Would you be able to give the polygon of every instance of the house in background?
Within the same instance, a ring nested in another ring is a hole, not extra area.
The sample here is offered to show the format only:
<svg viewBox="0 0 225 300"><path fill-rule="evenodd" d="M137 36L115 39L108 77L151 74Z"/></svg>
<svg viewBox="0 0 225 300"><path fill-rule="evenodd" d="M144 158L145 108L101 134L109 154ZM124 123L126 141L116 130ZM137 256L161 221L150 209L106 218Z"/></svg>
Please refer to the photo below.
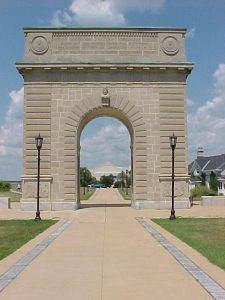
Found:
<svg viewBox="0 0 225 300"><path fill-rule="evenodd" d="M205 184L209 189L210 175L212 171L216 176L219 183L218 188L218 193L225 195L225 154L223 154L212 156L204 156L204 149L200 146L197 151L197 157L191 164L190 163L188 168L190 177L189 182L189 190L190 190L201 184L201 182L205 181Z"/></svg>

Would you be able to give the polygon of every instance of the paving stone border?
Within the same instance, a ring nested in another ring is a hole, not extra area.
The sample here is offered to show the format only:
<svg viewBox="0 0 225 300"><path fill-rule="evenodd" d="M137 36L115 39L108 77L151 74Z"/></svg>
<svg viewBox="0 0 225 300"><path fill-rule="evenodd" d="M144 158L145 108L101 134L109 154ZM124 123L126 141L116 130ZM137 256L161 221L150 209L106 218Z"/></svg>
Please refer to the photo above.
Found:
<svg viewBox="0 0 225 300"><path fill-rule="evenodd" d="M136 217L137 220L146 230L148 232L171 254L202 286L214 299L219 300L224 300L225 298L225 289L222 287L213 279L200 268L190 259L165 238L156 230L145 220L147 218L140 217Z"/></svg>
<svg viewBox="0 0 225 300"><path fill-rule="evenodd" d="M9 270L2 274L0 278L0 292L18 276L34 259L52 243L73 221L72 219L65 219L64 223L56 229L50 234L41 242L37 245L30 251L13 265L9 269Z"/></svg>

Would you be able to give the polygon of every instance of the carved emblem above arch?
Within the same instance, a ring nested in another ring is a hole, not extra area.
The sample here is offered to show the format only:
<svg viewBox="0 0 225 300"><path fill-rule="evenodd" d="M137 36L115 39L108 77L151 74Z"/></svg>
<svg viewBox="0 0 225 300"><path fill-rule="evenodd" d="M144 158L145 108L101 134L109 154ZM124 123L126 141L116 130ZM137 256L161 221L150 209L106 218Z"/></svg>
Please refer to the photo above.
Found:
<svg viewBox="0 0 225 300"><path fill-rule="evenodd" d="M70 113L68 117L67 121L65 125L65 137L68 136L70 137L72 132L76 133L80 125L82 128L86 125L85 118L88 114L94 114L95 110L98 115L97 109L100 115L105 113L110 116L120 119L123 123L126 118L129 124L131 125L125 124L128 128L129 131L133 130L134 134L135 135L142 132L143 137L146 133L146 128L145 123L141 114L135 104L122 98L114 97L113 101L112 101L110 109L107 113L107 108L102 112L102 105L100 101L86 100L81 101ZM107 95L110 93L107 89Z"/></svg>
<svg viewBox="0 0 225 300"><path fill-rule="evenodd" d="M39 55L43 54L48 51L49 45L48 41L47 40L44 36L36 36L36 38L35 36L31 42L31 48L32 52Z"/></svg>

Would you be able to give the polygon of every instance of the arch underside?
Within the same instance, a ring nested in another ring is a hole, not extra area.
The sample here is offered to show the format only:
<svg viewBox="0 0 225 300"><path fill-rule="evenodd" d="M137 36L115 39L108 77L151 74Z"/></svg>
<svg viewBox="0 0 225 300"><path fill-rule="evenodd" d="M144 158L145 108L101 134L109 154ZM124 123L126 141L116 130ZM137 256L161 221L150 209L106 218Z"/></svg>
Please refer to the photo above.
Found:
<svg viewBox="0 0 225 300"><path fill-rule="evenodd" d="M131 162L133 174L133 200L132 205L135 205L135 200L147 200L147 168L146 164L137 165L137 162L146 161L147 157L146 142L147 134L145 122L141 114L133 102L124 99L115 95L110 95L110 106L103 106L100 97L97 99L85 99L74 107L68 117L65 126L65 140L64 159L65 163L64 174L64 189L65 201L75 201L76 208L79 207L79 164L80 160L79 156L80 152L79 150L80 144L80 135L84 126L94 118L102 116L108 116L117 118L126 126L130 134L131 140ZM146 176L142 177L144 173ZM140 179L137 177L141 175Z"/></svg>

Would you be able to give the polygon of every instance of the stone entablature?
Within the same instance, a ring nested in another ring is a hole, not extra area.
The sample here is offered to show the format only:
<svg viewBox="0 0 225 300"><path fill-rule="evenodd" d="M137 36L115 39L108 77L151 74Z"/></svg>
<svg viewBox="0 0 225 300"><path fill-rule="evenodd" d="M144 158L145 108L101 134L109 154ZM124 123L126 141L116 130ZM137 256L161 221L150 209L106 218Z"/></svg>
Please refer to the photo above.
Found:
<svg viewBox="0 0 225 300"><path fill-rule="evenodd" d="M25 43L26 47L25 62L41 62L50 61L55 63L59 62L88 63L119 63L124 62L129 63L174 62L185 62L184 43L184 38L186 30L182 29L167 29L145 28L113 28L109 29L61 28L25 28Z"/></svg>
<svg viewBox="0 0 225 300"><path fill-rule="evenodd" d="M176 207L189 207L188 192L186 110L186 78L193 68L192 64L186 61L184 50L185 29L125 28L91 28L25 28L25 41L26 47L24 60L16 66L24 78L25 94L24 135L24 161L22 209L35 209L35 184L37 163L34 139L39 133L45 138L41 154L41 208L46 210L75 209L79 207L79 182L80 136L85 124L99 116L112 116L122 121L127 127L131 137L131 161L133 173L133 196L132 205L137 208L145 208L149 207L160 208L171 207L171 150L169 144L169 136L174 132L178 137L175 168L176 178Z"/></svg>

